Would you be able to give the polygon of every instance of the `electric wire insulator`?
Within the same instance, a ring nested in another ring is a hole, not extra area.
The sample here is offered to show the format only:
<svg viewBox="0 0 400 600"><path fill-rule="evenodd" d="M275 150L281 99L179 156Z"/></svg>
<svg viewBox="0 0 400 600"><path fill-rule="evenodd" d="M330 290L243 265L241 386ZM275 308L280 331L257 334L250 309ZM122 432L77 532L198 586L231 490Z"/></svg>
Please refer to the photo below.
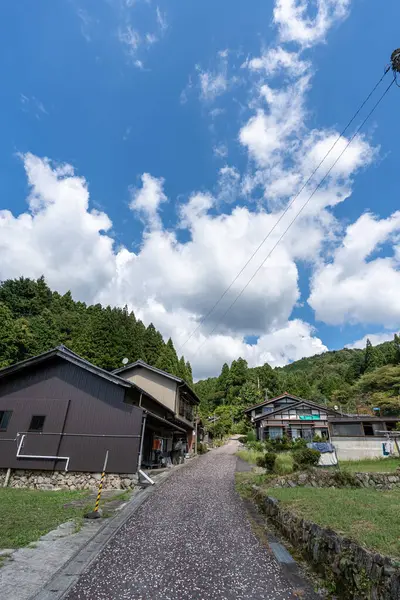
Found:
<svg viewBox="0 0 400 600"><path fill-rule="evenodd" d="M394 50L391 55L391 62L392 70L396 73L400 73L400 48Z"/></svg>

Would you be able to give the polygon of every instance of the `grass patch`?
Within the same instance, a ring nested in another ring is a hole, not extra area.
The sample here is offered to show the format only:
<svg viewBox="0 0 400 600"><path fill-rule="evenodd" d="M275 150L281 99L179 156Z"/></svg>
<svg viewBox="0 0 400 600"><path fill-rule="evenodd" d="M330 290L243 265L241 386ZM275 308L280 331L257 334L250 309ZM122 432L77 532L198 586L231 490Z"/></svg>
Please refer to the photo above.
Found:
<svg viewBox="0 0 400 600"><path fill-rule="evenodd" d="M253 484L260 486L266 487L269 483L270 480L275 478L277 476L274 474L258 474L250 472L235 472L235 480L236 488L240 495L246 498L252 498L254 494L251 488Z"/></svg>
<svg viewBox="0 0 400 600"><path fill-rule="evenodd" d="M268 490L269 495L275 497L301 517L314 522L324 527L328 527L372 550L400 559L400 523L398 517L400 510L400 490L396 490L384 492L378 490L366 489L299 488L276 488Z"/></svg>
<svg viewBox="0 0 400 600"><path fill-rule="evenodd" d="M263 457L265 453L266 452L255 451L257 450L246 449L242 449L244 450L238 450L236 453L237 456L248 463L256 465L257 458L259 457Z"/></svg>
<svg viewBox="0 0 400 600"><path fill-rule="evenodd" d="M82 499L88 495L88 491L47 491L23 489L6 489L0 489L0 548L16 548L25 546L35 541L48 532L54 529L59 525L71 519L81 522L84 514L87 510L87 506L70 507L64 508L63 505L72 501Z"/></svg>
<svg viewBox="0 0 400 600"><path fill-rule="evenodd" d="M400 458L380 458L376 459L367 459L356 461L340 461L340 467L354 473L361 472L392 473L396 471L396 469L400 467Z"/></svg>

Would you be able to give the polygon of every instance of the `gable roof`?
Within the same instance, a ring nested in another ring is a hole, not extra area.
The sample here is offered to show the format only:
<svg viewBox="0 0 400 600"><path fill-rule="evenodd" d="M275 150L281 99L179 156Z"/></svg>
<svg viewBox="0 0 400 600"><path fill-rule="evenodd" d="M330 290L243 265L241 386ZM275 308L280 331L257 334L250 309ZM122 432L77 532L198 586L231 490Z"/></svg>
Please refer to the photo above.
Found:
<svg viewBox="0 0 400 600"><path fill-rule="evenodd" d="M251 406L244 411L246 413L256 408L264 406L284 398L290 398L296 401L303 401L304 399L291 394L290 394L286 392L285 393L277 397L275 397L271 399L265 400L262 402Z"/></svg>
<svg viewBox="0 0 400 600"><path fill-rule="evenodd" d="M182 382L182 379L164 371L150 365L144 361L140 359L135 361L117 369L113 370L112 373L116 374L133 368L140 367L150 370L166 377L177 382Z"/></svg>
<svg viewBox="0 0 400 600"><path fill-rule="evenodd" d="M29 358L9 366L0 369L0 378L4 377L11 374L16 373L26 368L40 364L52 358L57 357L61 358L109 381L117 385L127 388L136 388L140 391L143 391L138 386L91 363L78 355L71 350L64 346L61 345L48 351L34 357Z"/></svg>
<svg viewBox="0 0 400 600"><path fill-rule="evenodd" d="M258 421L264 419L268 419L271 415L275 415L288 410L288 409L292 410L294 408L298 408L303 404L322 411L326 412L328 417L329 414L341 416L341 413L322 405L302 399L288 406L281 407L273 411L259 415L253 419L253 422Z"/></svg>
<svg viewBox="0 0 400 600"><path fill-rule="evenodd" d="M143 368L158 374L176 382L181 387L193 397L197 404L199 404L200 400L197 395L194 391L187 383L184 379L178 377L171 374L160 369L150 365L144 361L140 359L124 366L119 368L112 371L113 374L117 374L136 368Z"/></svg>

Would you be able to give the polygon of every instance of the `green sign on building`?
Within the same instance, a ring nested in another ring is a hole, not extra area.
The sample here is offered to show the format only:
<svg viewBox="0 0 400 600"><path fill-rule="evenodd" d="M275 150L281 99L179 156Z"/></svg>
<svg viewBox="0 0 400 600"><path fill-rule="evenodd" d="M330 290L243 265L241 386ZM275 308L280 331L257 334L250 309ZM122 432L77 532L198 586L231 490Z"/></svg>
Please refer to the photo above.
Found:
<svg viewBox="0 0 400 600"><path fill-rule="evenodd" d="M320 416L318 415L307 415L303 416L299 416L300 420L320 420Z"/></svg>

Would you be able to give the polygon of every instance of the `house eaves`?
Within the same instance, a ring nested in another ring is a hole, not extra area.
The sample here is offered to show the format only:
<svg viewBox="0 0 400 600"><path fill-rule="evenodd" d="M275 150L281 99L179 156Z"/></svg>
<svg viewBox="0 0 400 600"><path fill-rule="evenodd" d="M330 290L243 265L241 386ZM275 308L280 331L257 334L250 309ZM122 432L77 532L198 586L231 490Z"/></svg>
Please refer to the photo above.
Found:
<svg viewBox="0 0 400 600"><path fill-rule="evenodd" d="M283 412L297 408L303 404L312 408L324 411L327 413L327 416L332 415L341 415L332 409L326 408L325 406L316 404L305 400L299 400L299 401L291 405L283 407L267 413L262 414L256 417L254 417L253 422L257 422L263 419L268 419L271 415L275 415Z"/></svg>

